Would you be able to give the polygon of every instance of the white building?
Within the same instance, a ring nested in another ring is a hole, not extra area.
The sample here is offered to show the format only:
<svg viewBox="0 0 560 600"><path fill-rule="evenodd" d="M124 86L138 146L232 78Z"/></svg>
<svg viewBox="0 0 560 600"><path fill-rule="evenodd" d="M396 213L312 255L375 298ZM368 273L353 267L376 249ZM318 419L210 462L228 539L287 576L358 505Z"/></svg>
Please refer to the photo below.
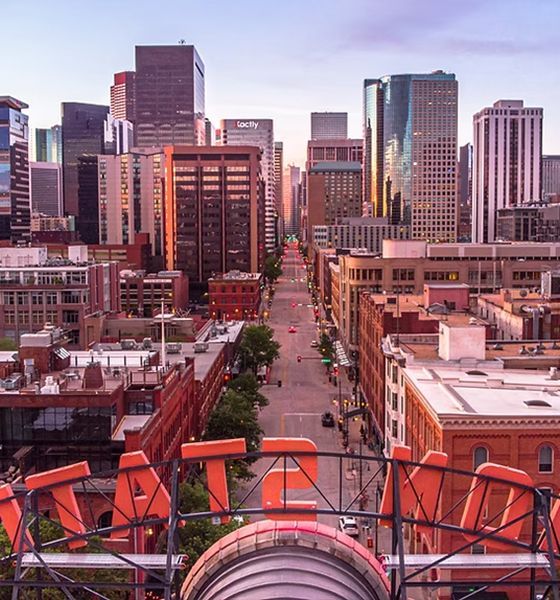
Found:
<svg viewBox="0 0 560 600"><path fill-rule="evenodd" d="M541 189L542 130L543 108L525 107L522 100L499 100L491 107L484 108L473 117L474 132L473 173L472 193L473 197L472 241L482 243L496 241L497 209L531 204L540 200Z"/></svg>
<svg viewBox="0 0 560 600"><path fill-rule="evenodd" d="M337 225L317 225L313 227L313 242L317 248L364 248L373 253L381 253L383 239L392 239L405 240L410 238L410 227L403 225L390 225L387 218L373 218L357 217L341 219Z"/></svg>
<svg viewBox="0 0 560 600"><path fill-rule="evenodd" d="M276 203L275 166L275 151L273 125L273 119L226 119L221 121L220 145L243 145L260 147L262 153L261 168L266 187L265 194L265 244L267 252L272 252L277 246L276 225L277 218Z"/></svg>

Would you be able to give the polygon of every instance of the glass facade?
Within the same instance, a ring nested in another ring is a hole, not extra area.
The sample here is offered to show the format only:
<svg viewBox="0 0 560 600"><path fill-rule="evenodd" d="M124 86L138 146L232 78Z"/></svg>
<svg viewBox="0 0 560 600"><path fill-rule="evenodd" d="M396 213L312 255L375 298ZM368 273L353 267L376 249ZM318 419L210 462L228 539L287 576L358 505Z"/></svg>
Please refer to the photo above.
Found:
<svg viewBox="0 0 560 600"><path fill-rule="evenodd" d="M20 112L28 105L10 97L2 96L0 100L0 239L7 239L13 242L30 241L31 212L29 186L28 135L28 117Z"/></svg>
<svg viewBox="0 0 560 600"><path fill-rule="evenodd" d="M136 46L136 67L135 88L136 98L135 145L139 147L152 147L179 144L195 145L204 143L205 133L204 117L205 113L204 65L194 46L184 45L175 46Z"/></svg>
<svg viewBox="0 0 560 600"><path fill-rule="evenodd" d="M437 71L430 74L410 74L386 76L379 79L364 80L364 197L372 216L388 217L390 223L412 225L412 238L434 241L455 241L457 221L456 173L457 141L457 83L454 75Z"/></svg>

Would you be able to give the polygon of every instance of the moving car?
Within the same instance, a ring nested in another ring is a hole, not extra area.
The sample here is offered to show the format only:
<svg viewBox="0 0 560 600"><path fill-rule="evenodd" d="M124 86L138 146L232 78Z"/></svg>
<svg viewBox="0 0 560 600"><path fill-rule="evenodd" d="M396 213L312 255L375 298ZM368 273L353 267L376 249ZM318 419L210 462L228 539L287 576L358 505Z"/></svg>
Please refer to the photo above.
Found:
<svg viewBox="0 0 560 600"><path fill-rule="evenodd" d="M353 517L341 516L339 520L338 526L341 531L347 535L354 537L359 536L359 529L355 518Z"/></svg>
<svg viewBox="0 0 560 600"><path fill-rule="evenodd" d="M290 326L288 331L290 332L288 333L296 333L296 328L294 326Z"/></svg>
<svg viewBox="0 0 560 600"><path fill-rule="evenodd" d="M324 413L323 413L321 418L322 426L325 427L334 427L335 422L334 421L334 417L332 413L330 412L326 412Z"/></svg>
<svg viewBox="0 0 560 600"><path fill-rule="evenodd" d="M319 344L316 340L312 340L314 341L311 341L310 346L312 348L316 348L320 345Z"/></svg>

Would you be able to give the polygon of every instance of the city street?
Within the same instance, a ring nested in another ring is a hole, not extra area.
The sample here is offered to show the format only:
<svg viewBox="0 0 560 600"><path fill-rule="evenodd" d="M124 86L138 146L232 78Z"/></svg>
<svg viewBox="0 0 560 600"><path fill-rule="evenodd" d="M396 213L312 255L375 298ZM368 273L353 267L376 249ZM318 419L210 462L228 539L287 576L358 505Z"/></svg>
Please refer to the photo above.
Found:
<svg viewBox="0 0 560 600"><path fill-rule="evenodd" d="M318 349L310 346L313 340L319 341L319 333L315 321L306 279L306 269L296 247L289 246L285 254L282 268L283 274L275 285L275 293L267 324L274 329L276 340L281 344L280 357L273 365L268 384L261 389L271 403L260 413L260 423L266 437L303 437L311 439L320 451L343 452L342 437L337 427L322 427L321 416L325 411L332 411L336 420L338 408L335 401L339 395L339 390L329 380L326 366L322 362ZM319 458L318 486L333 504L338 504L339 460L331 458ZM343 504L348 506L359 491L358 461L350 456L343 459ZM314 488L288 491L288 500L317 500L319 507L328 507L327 503ZM352 384L341 374L342 398L350 398ZM350 437L350 444L357 452L358 424L354 422ZM252 467L259 477L271 461L263 459ZM338 516L320 515L317 520L336 527ZM258 506L260 502L260 493L246 503L250 506ZM364 462L363 482L371 476ZM352 510L358 510L359 501L352 505ZM277 381L282 381L282 386L278 388ZM296 332L289 332L293 326ZM296 359L301 355L301 363Z"/></svg>

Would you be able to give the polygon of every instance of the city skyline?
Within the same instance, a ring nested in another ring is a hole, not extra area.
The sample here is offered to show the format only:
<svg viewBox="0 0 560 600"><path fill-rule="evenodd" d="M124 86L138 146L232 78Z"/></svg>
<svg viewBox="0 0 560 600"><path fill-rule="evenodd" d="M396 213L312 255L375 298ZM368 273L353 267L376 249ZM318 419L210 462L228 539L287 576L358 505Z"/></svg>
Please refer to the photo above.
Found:
<svg viewBox="0 0 560 600"><path fill-rule="evenodd" d="M342 14L335 2L284 3L282 7L269 6L264 10L252 0L232 5L220 3L220 18L231 24L216 37L214 28L204 26L209 16L202 11L189 11L175 1L154 21L150 2L139 1L132 12L128 1L110 7L114 18L107 19L104 9L88 15L90 27L83 28L83 15L65 0L47 6L33 0L26 5L26 32L22 35L20 26L24 8L15 7L5 16L8 46L18 44L18 61L3 65L2 91L28 102L31 128L48 127L60 122L60 102L109 103L109 91L114 73L134 68L134 45L176 44L181 39L197 47L206 66L207 115L213 123L242 114L275 120L275 138L285 142L285 164L293 162L303 167L311 111L341 111L349 113L349 137L362 137L361 91L363 80L388 74L429 72L438 68L455 74L459 83L459 145L472 140L472 115L500 98L523 99L527 105L544 107L543 153L554 154L560 151L556 133L560 128L560 77L549 49L555 47L559 37L553 26L560 16L560 6L551 0L542 0L536 12L527 1L485 3L477 0L466 5L436 1L421 6L402 0L387 6L377 1L351 0ZM56 44L44 44L39 59L34 45L25 41L45 31L45 25ZM97 51L85 54L75 50L93 43ZM103 30L104 44L98 47L99 32ZM243 28L252 35L238 36ZM271 28L262 27L269 19Z"/></svg>

